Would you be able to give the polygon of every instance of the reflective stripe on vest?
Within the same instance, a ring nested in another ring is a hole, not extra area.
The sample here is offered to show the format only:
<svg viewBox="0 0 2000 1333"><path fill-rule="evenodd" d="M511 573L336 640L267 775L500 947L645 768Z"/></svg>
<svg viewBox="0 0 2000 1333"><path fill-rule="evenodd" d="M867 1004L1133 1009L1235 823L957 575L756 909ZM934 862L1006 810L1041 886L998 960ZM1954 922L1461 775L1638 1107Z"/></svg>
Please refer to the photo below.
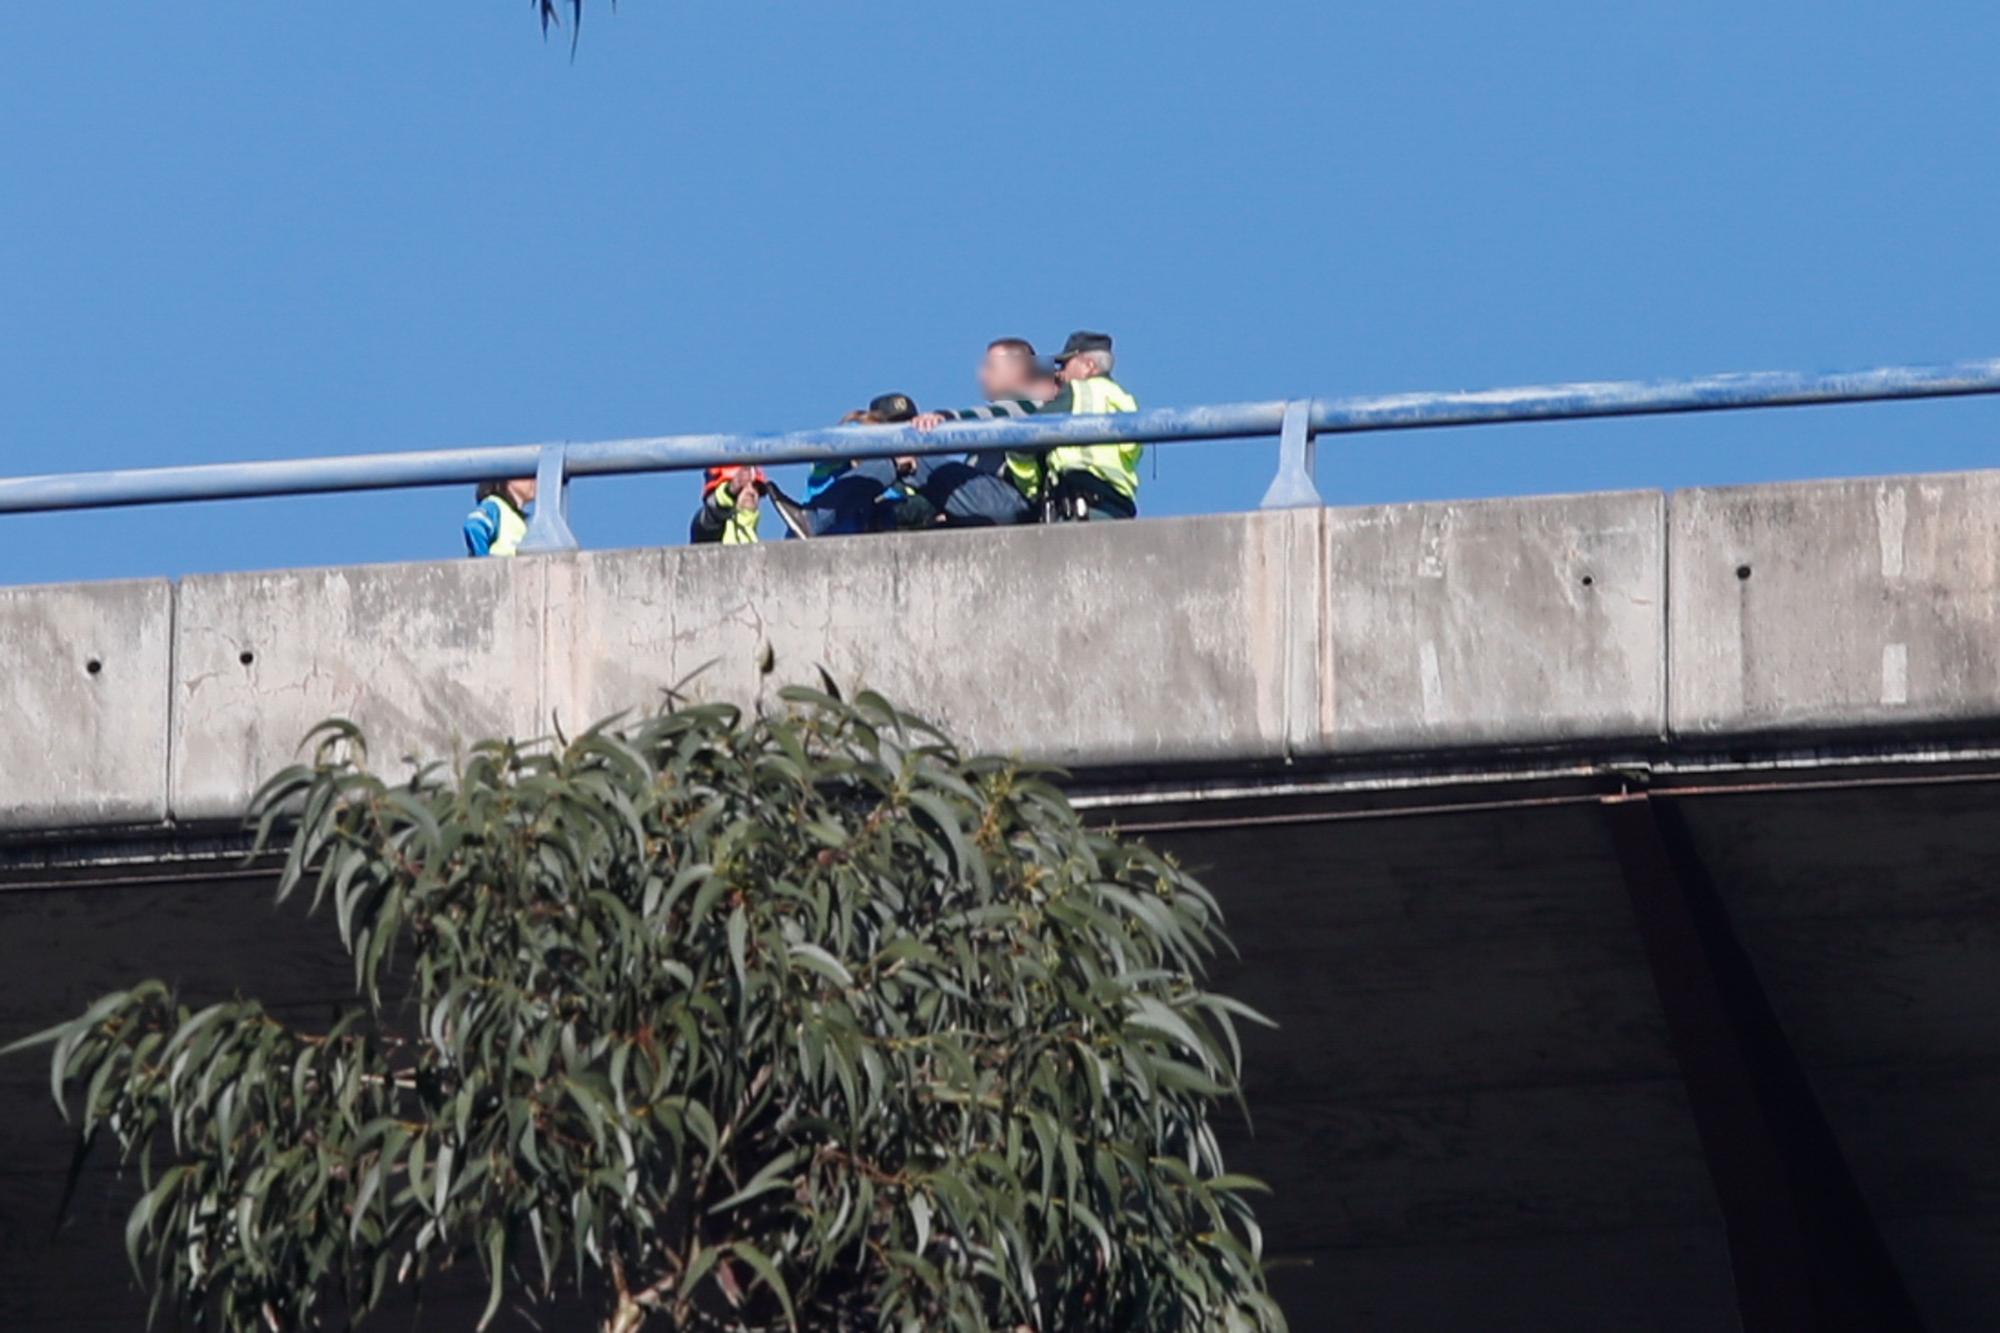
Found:
<svg viewBox="0 0 2000 1333"><path fill-rule="evenodd" d="M527 522L518 510L505 499L496 496L488 498L497 513L498 522L496 535L489 545L489 554L498 557L515 556L527 531Z"/></svg>

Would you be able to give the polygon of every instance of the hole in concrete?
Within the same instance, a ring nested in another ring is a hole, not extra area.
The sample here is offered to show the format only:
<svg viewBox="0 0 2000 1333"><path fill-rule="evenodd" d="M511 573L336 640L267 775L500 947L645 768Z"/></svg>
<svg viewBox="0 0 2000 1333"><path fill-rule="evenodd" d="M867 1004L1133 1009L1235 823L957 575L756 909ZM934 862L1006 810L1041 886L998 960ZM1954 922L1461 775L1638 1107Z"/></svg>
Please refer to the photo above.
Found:
<svg viewBox="0 0 2000 1333"><path fill-rule="evenodd" d="M1751 576L1752 570L1748 564L1743 564L1736 567L1735 574L1739 581L1744 580L1748 580Z"/></svg>
<svg viewBox="0 0 2000 1333"><path fill-rule="evenodd" d="M102 671L103 665L100 659L92 658L86 662L85 670L89 675L96 676Z"/></svg>
<svg viewBox="0 0 2000 1333"><path fill-rule="evenodd" d="M1594 585L1594 576L1586 574L1581 577L1581 585L1585 587L1590 587Z"/></svg>
<svg viewBox="0 0 2000 1333"><path fill-rule="evenodd" d="M255 659L254 653L250 650L246 649L239 654L239 660L240 664L247 667L253 664Z"/></svg>

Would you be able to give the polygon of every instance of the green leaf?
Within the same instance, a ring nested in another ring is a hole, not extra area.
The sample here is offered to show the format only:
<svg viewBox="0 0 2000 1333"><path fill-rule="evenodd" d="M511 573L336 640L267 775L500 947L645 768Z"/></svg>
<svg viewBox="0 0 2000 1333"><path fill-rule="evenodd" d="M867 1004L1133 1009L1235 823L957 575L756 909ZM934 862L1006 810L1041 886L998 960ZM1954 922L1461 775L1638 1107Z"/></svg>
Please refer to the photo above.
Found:
<svg viewBox="0 0 2000 1333"><path fill-rule="evenodd" d="M685 1114L689 1125L708 1153L713 1156L719 1152L719 1135L717 1127L707 1107L699 1102L689 1101L685 1108Z"/></svg>
<svg viewBox="0 0 2000 1333"><path fill-rule="evenodd" d="M706 1209L710 1215L729 1210L771 1191L788 1187L792 1183L785 1175L809 1154L807 1149L799 1148L782 1154L768 1162L741 1188Z"/></svg>
<svg viewBox="0 0 2000 1333"><path fill-rule="evenodd" d="M732 910L727 920L727 939L730 958L739 987L746 992L749 988L747 969L747 944L748 922L743 908L739 906Z"/></svg>
<svg viewBox="0 0 2000 1333"><path fill-rule="evenodd" d="M11 1055L42 1045L50 1044L56 1041L74 1024L75 1020L66 1020L59 1023L0 1047L0 1057ZM56 1099L60 1103L59 1094Z"/></svg>
<svg viewBox="0 0 2000 1333"><path fill-rule="evenodd" d="M382 1185L384 1173L384 1157L378 1154L363 1174L361 1184L352 1206L348 1232L351 1244L358 1236L369 1205Z"/></svg>
<svg viewBox="0 0 2000 1333"><path fill-rule="evenodd" d="M703 878L690 907L688 922L690 928L701 925L716 903L729 888L729 881L711 871Z"/></svg>
<svg viewBox="0 0 2000 1333"><path fill-rule="evenodd" d="M143 1283L145 1276L140 1260L141 1241L147 1234L152 1219L191 1174L192 1167L182 1165L169 1168L155 1185L145 1193L129 1215L125 1230L125 1243L127 1255L135 1274Z"/></svg>
<svg viewBox="0 0 2000 1333"><path fill-rule="evenodd" d="M433 1192L431 1210L434 1215L442 1217L448 1196L455 1155L455 1147L448 1141L439 1150L432 1186Z"/></svg>
<svg viewBox="0 0 2000 1333"><path fill-rule="evenodd" d="M476 1327L480 1330L487 1329L500 1307L503 1295L506 1270L504 1262L505 1228L503 1223L496 1221L488 1226L486 1242L486 1263L489 1279L488 1299Z"/></svg>
<svg viewBox="0 0 2000 1333"><path fill-rule="evenodd" d="M740 1258L754 1270L759 1280L775 1295L784 1311L787 1324L795 1330L798 1325L790 1291L777 1267L765 1253L754 1245L744 1242L735 1242L728 1247L731 1253Z"/></svg>
<svg viewBox="0 0 2000 1333"><path fill-rule="evenodd" d="M854 986L853 976L843 964L829 952L816 945L802 942L788 945L788 952L793 962L843 987Z"/></svg>
<svg viewBox="0 0 2000 1333"><path fill-rule="evenodd" d="M1133 1026L1157 1032L1171 1039L1197 1058L1205 1068L1213 1068L1213 1058L1210 1050L1183 1017L1155 998L1144 994L1131 997L1132 1008L1127 1021Z"/></svg>
<svg viewBox="0 0 2000 1333"><path fill-rule="evenodd" d="M659 911L671 908L689 887L709 880L713 875L713 867L704 861L680 868L669 883L656 878L650 881L646 893L642 899L642 915L650 917Z"/></svg>
<svg viewBox="0 0 2000 1333"><path fill-rule="evenodd" d="M984 859L966 838L960 822L958 810L944 798L929 792L912 792L908 797L912 805L924 813L946 838L960 873L971 877L982 888L988 883L988 874Z"/></svg>

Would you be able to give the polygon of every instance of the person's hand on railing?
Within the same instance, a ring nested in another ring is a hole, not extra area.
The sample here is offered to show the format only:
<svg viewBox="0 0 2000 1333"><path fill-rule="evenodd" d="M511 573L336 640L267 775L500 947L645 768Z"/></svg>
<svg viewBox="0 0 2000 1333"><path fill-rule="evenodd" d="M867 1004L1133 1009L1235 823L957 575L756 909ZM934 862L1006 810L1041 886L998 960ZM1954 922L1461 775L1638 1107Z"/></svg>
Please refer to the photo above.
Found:
<svg viewBox="0 0 2000 1333"><path fill-rule="evenodd" d="M935 429L948 419L944 414L935 412L920 414L910 420L908 424L911 428L921 433L927 433Z"/></svg>

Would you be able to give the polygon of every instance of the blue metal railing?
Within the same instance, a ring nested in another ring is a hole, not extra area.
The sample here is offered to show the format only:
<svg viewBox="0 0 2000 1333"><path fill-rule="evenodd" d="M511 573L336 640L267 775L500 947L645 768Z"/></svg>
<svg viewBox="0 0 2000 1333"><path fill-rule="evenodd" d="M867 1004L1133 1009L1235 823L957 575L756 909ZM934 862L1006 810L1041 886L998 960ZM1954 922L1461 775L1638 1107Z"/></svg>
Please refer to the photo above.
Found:
<svg viewBox="0 0 2000 1333"><path fill-rule="evenodd" d="M0 513L63 510L206 500L448 485L536 474L542 499L525 549L566 549L576 544L567 526L567 481L577 477L683 470L730 464L762 465L1128 441L1155 444L1280 437L1280 469L1263 501L1268 508L1321 503L1313 478L1313 439L1321 434L1960 396L2000 393L2000 359L1924 367L1901 367L1820 375L1768 372L1672 381L1584 383L1489 390L1234 404L1097 416L1071 416L951 423L925 434L907 428L843 427L765 435L706 434L570 444L520 445L0 478Z"/></svg>

